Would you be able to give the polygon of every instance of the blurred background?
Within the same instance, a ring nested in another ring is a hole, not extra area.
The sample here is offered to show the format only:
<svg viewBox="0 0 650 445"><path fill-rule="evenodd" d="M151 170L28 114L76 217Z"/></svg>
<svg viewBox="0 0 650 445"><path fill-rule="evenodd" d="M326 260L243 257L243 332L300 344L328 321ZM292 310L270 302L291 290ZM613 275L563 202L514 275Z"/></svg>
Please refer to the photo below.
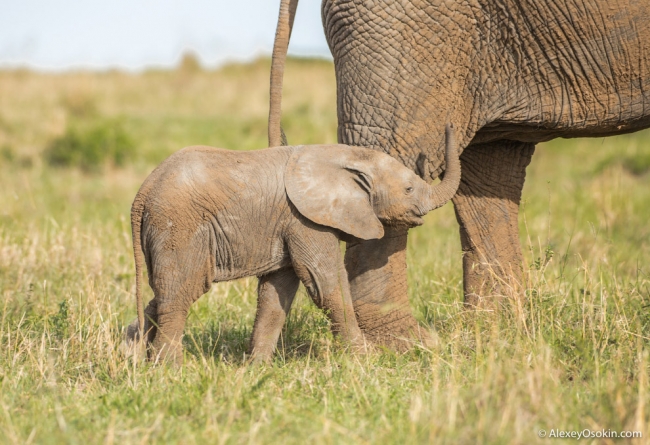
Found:
<svg viewBox="0 0 650 445"><path fill-rule="evenodd" d="M44 0L2 1L0 20L0 67L25 67L59 71L74 68L104 69L117 67L130 70L141 70L148 67L173 67L184 52L193 52L204 67L214 68L228 61L246 61L271 52L279 1L257 0L243 1L173 0L105 1L60 0L55 2ZM331 57L322 30L319 0L304 0L299 3L290 51L291 55Z"/></svg>
<svg viewBox="0 0 650 445"><path fill-rule="evenodd" d="M243 150L266 147L270 58L280 0L250 0L239 2L196 0L127 1L25 0L2 3L0 18L0 167L5 173L0 179L0 230L13 240L38 232L33 225L54 220L64 233L115 224L126 234L130 202L145 176L162 160L184 146L199 144ZM538 145L526 181L521 228L529 262L551 261L553 252L563 252L563 262L581 255L599 263L603 258L635 277L640 259L650 257L647 192L650 181L650 138L647 131L614 138L558 140ZM283 126L291 144L336 143L336 90L334 70L321 25L320 0L300 0L297 13L283 88ZM440 275L459 282L461 250L451 205L429 215L426 226L413 231L414 249L447 252L439 257L418 255L418 265L427 268L442 260L450 273ZM122 245L125 269L117 275L131 273L130 246ZM455 288L456 302L461 288Z"/></svg>
<svg viewBox="0 0 650 445"><path fill-rule="evenodd" d="M0 18L0 166L4 173L0 179L0 228L10 241L39 232L33 226L51 220L66 234L96 226L117 225L126 234L130 202L145 176L162 160L184 146L199 144L242 150L266 147L270 58L280 0L250 0L239 2L196 0L127 1L25 0L2 3ZM650 182L650 138L647 131L614 138L555 140L538 146L529 170L523 198L522 238L530 263L552 261L552 252L563 252L563 269L569 259L589 258L599 264L603 260L635 277L641 260L650 256L647 193ZM283 88L283 125L291 144L336 143L336 90L334 70L321 25L320 0L301 0L298 8ZM430 214L426 226L413 231L414 249L447 252L440 257L418 255L418 265L427 268L442 260L450 273L440 275L459 282L461 251L452 206ZM120 274L131 273L130 246L122 245L125 268Z"/></svg>
<svg viewBox="0 0 650 445"><path fill-rule="evenodd" d="M184 145L202 143L237 149L259 148L265 145L269 59L273 46L279 1L254 0L243 2L195 0L131 1L28 0L20 2L4 2L0 16L0 88L3 99L0 104L0 159L24 166L74 167L86 172L106 172L107 168L135 165L145 170ZM299 3L290 49L291 62L302 66L286 77L285 124L296 130L295 136L306 142L333 142L335 138L335 102L331 57L322 30L319 0L305 0ZM323 87L315 89L308 82L311 75Z"/></svg>
<svg viewBox="0 0 650 445"><path fill-rule="evenodd" d="M462 306L462 253L452 204L428 214L424 225L410 231L407 255L410 303L419 322L433 333L436 343L403 356L386 351L360 359L329 354L333 342L326 319L301 290L289 317L276 366L263 373L246 368L245 355L256 307L256 278L217 284L192 306L185 333L186 362L182 373L174 374L161 367L138 367L119 352L123 329L136 315L130 207L139 186L160 161L184 146L200 144L243 150L266 147L270 58L279 1L135 0L0 0L0 408L0 443L208 443L258 443L269 437L280 443L433 443L490 443L528 443L539 426L571 430L613 428L649 431L650 265L650 133L646 131L618 137L558 140L538 145L528 170L519 220L526 275L526 304L515 311L467 313ZM283 125L290 144L334 143L337 131L335 75L320 20L320 0L300 0L283 87ZM145 302L153 295L144 285Z"/></svg>

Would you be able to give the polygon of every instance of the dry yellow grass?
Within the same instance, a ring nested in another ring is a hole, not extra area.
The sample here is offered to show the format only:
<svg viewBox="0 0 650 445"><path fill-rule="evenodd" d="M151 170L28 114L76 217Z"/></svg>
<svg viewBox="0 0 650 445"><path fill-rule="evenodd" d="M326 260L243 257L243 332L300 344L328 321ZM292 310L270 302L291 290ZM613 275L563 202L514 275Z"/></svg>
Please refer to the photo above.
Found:
<svg viewBox="0 0 650 445"><path fill-rule="evenodd" d="M268 110L268 75L270 64L264 59L249 65L231 65L217 71L190 70L150 71L140 74L116 72L92 73L44 74L20 70L0 72L0 146L10 146L23 155L37 155L50 140L63 134L70 120L125 116L136 134L147 132L138 141L142 152L152 151L159 160L184 145L203 143L229 144L223 148L237 149L265 147L265 126ZM336 143L336 92L333 69L328 62L299 60L289 64L285 80L287 88L283 100L285 110L290 110L285 125L301 142ZM228 124L242 127L251 134L230 134ZM189 120L189 128L181 128Z"/></svg>
<svg viewBox="0 0 650 445"><path fill-rule="evenodd" d="M0 443L498 443L569 442L538 437L539 430L639 431L645 441L650 433L649 393L650 301L650 173L648 133L608 139L551 142L539 147L529 168L521 220L522 240L529 275L526 304L496 313L462 310L461 253L453 210L449 205L428 216L426 225L411 232L408 251L410 296L417 317L432 331L436 342L401 355L386 350L360 357L349 354L329 335L326 318L301 294L292 313L273 367L249 368L243 359L254 316L255 279L218 284L194 305L188 322L184 368L176 370L131 361L120 353L122 329L135 316L133 267L128 211L138 186L157 162L181 146L200 143L239 149L261 148L266 142L268 60L248 65L233 65L212 73L191 69L135 75L115 72L48 75L25 72L0 72L0 403ZM287 70L285 94L285 127L291 143L334 142L336 135L334 68L327 62L292 61ZM121 170L109 166L92 174L49 167L40 156L52 139L63 136L69 125L101 123L119 117L138 148L132 164ZM631 439L591 438L587 443L628 443Z"/></svg>

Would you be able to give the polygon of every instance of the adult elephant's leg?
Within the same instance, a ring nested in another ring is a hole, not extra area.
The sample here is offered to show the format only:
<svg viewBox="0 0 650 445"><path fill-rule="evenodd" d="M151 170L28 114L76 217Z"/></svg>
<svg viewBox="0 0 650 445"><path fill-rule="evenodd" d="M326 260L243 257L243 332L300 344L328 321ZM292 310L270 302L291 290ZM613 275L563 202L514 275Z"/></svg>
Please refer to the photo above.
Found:
<svg viewBox="0 0 650 445"><path fill-rule="evenodd" d="M360 327L368 340L378 344L384 344L400 350L409 348L415 339L428 337L426 331L421 330L413 315L409 304L407 292L406 257L407 229L386 228L385 235L382 239L351 243L347 245L345 260L355 312Z"/></svg>
<svg viewBox="0 0 650 445"><path fill-rule="evenodd" d="M522 259L518 228L518 211L525 178L525 171L534 152L535 144L512 141L498 141L490 143L473 145L466 148L461 157L462 174L461 183L457 194L453 200L457 219L460 225L460 233L463 252L464 285L465 303L472 306L491 304L493 299L509 295L521 296L522 272Z"/></svg>

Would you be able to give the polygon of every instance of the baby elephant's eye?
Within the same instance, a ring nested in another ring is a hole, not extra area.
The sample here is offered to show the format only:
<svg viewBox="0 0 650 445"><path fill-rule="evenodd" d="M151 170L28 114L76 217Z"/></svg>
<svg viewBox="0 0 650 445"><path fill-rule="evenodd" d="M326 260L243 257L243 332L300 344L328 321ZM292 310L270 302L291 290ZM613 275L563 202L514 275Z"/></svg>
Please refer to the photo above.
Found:
<svg viewBox="0 0 650 445"><path fill-rule="evenodd" d="M412 193L414 189L412 189L414 188L410 186L406 188L406 191L405 189L406 194L408 194Z"/></svg>

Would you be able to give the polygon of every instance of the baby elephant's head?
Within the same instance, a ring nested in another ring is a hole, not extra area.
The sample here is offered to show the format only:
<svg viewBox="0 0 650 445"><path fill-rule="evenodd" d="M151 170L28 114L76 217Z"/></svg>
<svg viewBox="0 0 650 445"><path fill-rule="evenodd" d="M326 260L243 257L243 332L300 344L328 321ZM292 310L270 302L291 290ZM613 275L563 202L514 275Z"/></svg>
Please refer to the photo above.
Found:
<svg viewBox="0 0 650 445"><path fill-rule="evenodd" d="M446 133L446 168L444 179L437 185L431 186L398 161L387 154L366 148L341 145L297 146L287 165L285 184L288 197L302 215L316 223L335 228L361 239L375 239L384 236L383 224L396 226L400 225L410 227L422 224L422 217L430 211L443 205L453 197L460 183L460 164L452 126L448 126Z"/></svg>

